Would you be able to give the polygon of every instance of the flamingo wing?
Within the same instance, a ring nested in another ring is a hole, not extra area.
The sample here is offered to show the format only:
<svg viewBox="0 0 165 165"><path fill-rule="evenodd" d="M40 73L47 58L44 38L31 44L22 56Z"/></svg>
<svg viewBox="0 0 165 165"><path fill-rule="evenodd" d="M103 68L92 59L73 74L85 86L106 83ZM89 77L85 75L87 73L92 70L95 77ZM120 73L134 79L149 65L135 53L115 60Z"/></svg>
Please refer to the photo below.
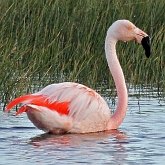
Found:
<svg viewBox="0 0 165 165"><path fill-rule="evenodd" d="M64 128L71 129L77 122L77 128L80 123L88 124L92 121L99 122L100 118L105 115L109 116L109 109L106 103L102 97L98 93L91 89L83 85L69 82L54 84L49 85L38 92L34 94L27 95L19 97L15 99L7 105L6 110L7 112L16 105L20 103L23 104L17 112L16 114L19 114L23 112L27 112L29 119L39 128L44 130L49 130L50 125L55 125L56 128ZM41 123L51 123L46 125ZM102 113L104 115L98 115ZM40 113L41 115L37 115ZM52 118L52 122L51 121Z"/></svg>

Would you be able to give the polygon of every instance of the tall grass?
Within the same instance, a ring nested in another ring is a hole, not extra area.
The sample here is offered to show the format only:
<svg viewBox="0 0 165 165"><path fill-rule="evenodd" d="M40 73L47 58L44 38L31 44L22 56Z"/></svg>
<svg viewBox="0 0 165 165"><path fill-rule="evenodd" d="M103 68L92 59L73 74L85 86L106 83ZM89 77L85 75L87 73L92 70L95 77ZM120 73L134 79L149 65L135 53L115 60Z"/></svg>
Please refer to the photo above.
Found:
<svg viewBox="0 0 165 165"><path fill-rule="evenodd" d="M107 28L117 19L128 19L144 30L149 33L152 39L152 55L148 60L144 55L143 49L139 45L132 43L118 43L117 50L120 61L126 77L126 81L131 84L144 86L148 84L161 90L165 90L165 26L164 24L165 16L164 12L165 4L164 0L113 0L109 1L105 0L54 0L1 0L0 3L0 75L0 90L3 102L15 96L35 90L50 83L66 81L74 81L83 83L91 87L106 86L113 86L113 82L108 69L104 54L104 40Z"/></svg>

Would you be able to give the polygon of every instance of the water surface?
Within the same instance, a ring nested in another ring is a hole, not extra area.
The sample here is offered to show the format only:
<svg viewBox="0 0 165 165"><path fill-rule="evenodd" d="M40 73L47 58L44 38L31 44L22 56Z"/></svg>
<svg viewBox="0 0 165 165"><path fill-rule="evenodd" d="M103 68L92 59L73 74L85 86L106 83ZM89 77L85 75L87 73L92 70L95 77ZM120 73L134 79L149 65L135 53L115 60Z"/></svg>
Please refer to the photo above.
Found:
<svg viewBox="0 0 165 165"><path fill-rule="evenodd" d="M165 161L165 130L164 132L165 124L165 102L161 101L157 97L142 97L138 100L134 95L130 95L127 115L124 122L118 130L97 133L83 134L77 134L55 135L45 134L33 126L27 118L26 114L15 117L12 113L8 114L0 113L0 165L8 164L9 165L28 165L33 164L37 165L54 164L63 164L61 165L70 164L104 164L125 165L129 164L133 165L140 164L140 165L145 164L153 165L158 164L163 165Z"/></svg>

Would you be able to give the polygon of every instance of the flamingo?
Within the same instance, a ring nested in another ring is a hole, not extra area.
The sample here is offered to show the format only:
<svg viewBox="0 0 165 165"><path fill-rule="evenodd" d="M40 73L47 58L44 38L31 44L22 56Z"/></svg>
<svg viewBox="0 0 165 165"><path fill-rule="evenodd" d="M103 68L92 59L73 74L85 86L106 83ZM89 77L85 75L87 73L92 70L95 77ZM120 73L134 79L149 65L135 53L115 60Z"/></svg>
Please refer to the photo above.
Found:
<svg viewBox="0 0 165 165"><path fill-rule="evenodd" d="M124 119L126 114L128 101L128 95L124 75L117 56L116 51L116 44L118 40L125 41L135 40L139 43L144 47L146 56L149 57L150 55L150 43L149 36L145 32L141 30L128 20L116 20L109 28L105 40L105 51L106 57L110 71L114 80L117 92L118 97L118 101L116 109L113 115L106 102L95 90L91 89L84 85L72 82L65 82L56 84L52 84L47 86L40 91L35 93L31 94L24 95L16 98L7 105L5 111L8 112L15 106L21 103L22 105L15 114L17 115L26 112L29 119L37 128L42 130L53 134L70 133L86 133L104 131L109 130L116 129L120 126Z"/></svg>

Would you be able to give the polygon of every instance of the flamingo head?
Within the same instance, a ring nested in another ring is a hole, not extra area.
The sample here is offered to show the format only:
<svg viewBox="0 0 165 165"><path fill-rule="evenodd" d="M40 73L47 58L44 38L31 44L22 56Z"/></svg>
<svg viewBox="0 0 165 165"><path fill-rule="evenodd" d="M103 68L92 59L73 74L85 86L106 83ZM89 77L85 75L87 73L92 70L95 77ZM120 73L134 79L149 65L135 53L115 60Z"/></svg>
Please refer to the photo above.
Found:
<svg viewBox="0 0 165 165"><path fill-rule="evenodd" d="M134 24L127 20L117 20L117 21L113 23L110 27L108 31L108 32L112 33L110 35L114 40L129 41L133 40L137 41L137 42L142 44L143 48L145 49L145 53L148 58L150 55L150 39L148 35L149 34L147 34L143 31L134 25Z"/></svg>

